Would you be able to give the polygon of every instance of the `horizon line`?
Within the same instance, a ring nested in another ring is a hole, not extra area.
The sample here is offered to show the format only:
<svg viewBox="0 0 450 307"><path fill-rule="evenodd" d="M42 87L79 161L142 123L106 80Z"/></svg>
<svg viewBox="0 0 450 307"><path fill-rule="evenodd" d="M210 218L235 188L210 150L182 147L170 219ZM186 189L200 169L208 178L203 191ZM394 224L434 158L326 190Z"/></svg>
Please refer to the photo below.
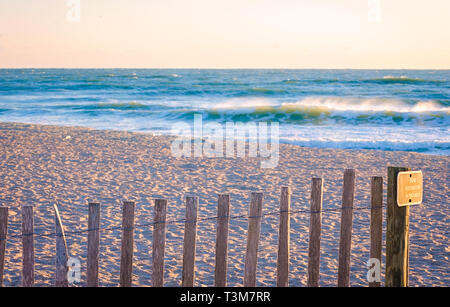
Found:
<svg viewBox="0 0 450 307"><path fill-rule="evenodd" d="M25 67L0 67L0 70L15 69L87 69L138 69L171 70L236 70L450 70L450 66L449 68L325 68L327 67L319 68L293 68L271 67L233 67L229 68L223 67L163 67L37 67L27 66Z"/></svg>

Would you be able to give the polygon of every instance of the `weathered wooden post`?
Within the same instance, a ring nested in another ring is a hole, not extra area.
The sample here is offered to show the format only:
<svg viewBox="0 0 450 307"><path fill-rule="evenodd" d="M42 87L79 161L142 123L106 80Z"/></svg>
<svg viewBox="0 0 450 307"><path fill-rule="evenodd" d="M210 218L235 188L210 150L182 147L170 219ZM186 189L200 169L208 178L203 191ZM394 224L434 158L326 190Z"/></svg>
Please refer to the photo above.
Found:
<svg viewBox="0 0 450 307"><path fill-rule="evenodd" d="M320 252L321 232L322 210L323 184L323 178L312 178L311 195L311 206L310 221L309 246L308 269L308 281L307 283L308 287L319 287L320 269Z"/></svg>
<svg viewBox="0 0 450 307"><path fill-rule="evenodd" d="M68 269L68 253L66 240L61 219L57 205L55 203L54 207L55 215L55 222L56 244L56 259L55 282L55 287L68 287L68 275L67 277Z"/></svg>
<svg viewBox="0 0 450 307"><path fill-rule="evenodd" d="M256 287L256 277L257 261L259 240L260 234L262 214L262 207L263 193L257 193L253 192L251 195L251 202L250 206L249 215L247 245L245 264L244 281L244 287Z"/></svg>
<svg viewBox="0 0 450 307"><path fill-rule="evenodd" d="M88 203L88 242L87 265L87 287L98 287L99 284L98 279L99 252L100 232L100 203Z"/></svg>
<svg viewBox="0 0 450 307"><path fill-rule="evenodd" d="M372 177L371 182L371 217L370 230L371 234L370 237L371 241L370 258L378 262L379 267L374 269L379 269L380 271L375 273L379 276L374 276L381 278L382 235L382 226L383 204L383 177ZM369 287L380 287L381 282L376 280L372 282L369 281ZM377 266L377 263L373 263L373 265Z"/></svg>
<svg viewBox="0 0 450 307"><path fill-rule="evenodd" d="M218 211L217 222L216 245L215 272L215 287L225 287L227 278L227 254L228 244L229 222L229 218L230 196L228 195L222 194L218 196Z"/></svg>
<svg viewBox="0 0 450 307"><path fill-rule="evenodd" d="M163 287L164 283L164 266L165 244L166 213L167 209L167 200L161 199L155 199L154 221L153 238L152 255L153 261L152 284L153 287Z"/></svg>
<svg viewBox="0 0 450 307"><path fill-rule="evenodd" d="M277 265L277 287L287 287L289 284L289 254L290 232L290 211L291 193L289 187L282 187L281 191L280 202L280 216L278 252Z"/></svg>
<svg viewBox="0 0 450 307"><path fill-rule="evenodd" d="M344 173L343 193L342 200L342 213L341 218L340 241L339 256L338 279L338 287L350 287L350 271L351 249L351 242L353 218L353 203L354 197L355 175L355 171L352 169L346 169Z"/></svg>
<svg viewBox="0 0 450 307"><path fill-rule="evenodd" d="M132 272L133 260L134 238L133 236L134 232L134 217L135 203L126 201L123 204L122 240L121 253L120 280L120 287L131 287L132 283Z"/></svg>
<svg viewBox="0 0 450 307"><path fill-rule="evenodd" d="M198 197L186 197L186 215L184 235L183 260L182 283L182 287L194 287L195 265L196 236L197 217L198 201Z"/></svg>
<svg viewBox="0 0 450 307"><path fill-rule="evenodd" d="M4 286L3 285L4 264L5 258L5 252L7 236L8 216L8 207L6 207L0 206L0 287Z"/></svg>
<svg viewBox="0 0 450 307"><path fill-rule="evenodd" d="M387 202L387 220L386 243L386 278L385 285L388 287L408 287L408 266L409 258L408 254L409 248L408 244L409 228L409 206L399 207L397 203L397 194L398 190L397 183L397 179L399 172L407 171L411 168L403 167L388 167L388 179Z"/></svg>
<svg viewBox="0 0 450 307"><path fill-rule="evenodd" d="M33 206L22 206L22 234L23 256L22 283L23 287L32 287L34 284L34 229Z"/></svg>

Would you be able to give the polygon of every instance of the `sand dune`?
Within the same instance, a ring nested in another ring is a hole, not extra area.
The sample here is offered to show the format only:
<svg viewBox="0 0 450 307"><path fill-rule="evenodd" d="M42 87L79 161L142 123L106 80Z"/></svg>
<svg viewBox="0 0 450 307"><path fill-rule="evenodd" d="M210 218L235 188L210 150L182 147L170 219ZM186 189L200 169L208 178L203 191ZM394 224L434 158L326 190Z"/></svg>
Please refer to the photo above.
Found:
<svg viewBox="0 0 450 307"><path fill-rule="evenodd" d="M75 128L1 123L0 128L0 204L10 207L9 236L20 234L20 207L25 204L35 206L35 232L50 232L54 231L53 204L58 203L66 231L84 230L87 226L87 202L94 200L102 203L102 227L119 226L121 222L121 200L132 200L136 202L136 223L143 224L153 220L153 198L164 198L168 200L168 221L184 218L184 196L193 194L200 197L199 218L216 215L217 194L226 192L231 194L232 215L247 213L251 191L264 191L264 212L277 210L281 186L289 185L293 191L292 210L308 209L311 177L324 176L324 208L340 208L343 169L355 168L357 173L355 207L367 207L370 203L370 176L383 176L386 181L386 166L407 166L424 171L424 204L411 209L410 254L410 286L450 286L448 234L450 213L448 199L449 157L402 152L358 151L304 148L292 145L281 145L279 167L272 169L260 169L258 159L194 158L173 158L170 153L170 138L145 134ZM328 212L323 215L321 266L321 286L336 286L340 219L340 212ZM306 286L309 215L305 214L292 215L290 286ZM259 286L275 286L276 276L278 215L263 218L257 277ZM354 219L351 279L351 286L366 286L366 263L369 257L369 210L356 210ZM211 286L214 282L214 255L215 221L199 222L195 286ZM117 286L119 279L120 247L121 230L101 232L100 281L101 286ZM234 219L230 221L228 282L230 286L242 285L247 219ZM168 224L166 249L165 286L178 286L181 282L183 223ZM144 286L151 284L151 267L152 227L136 228L133 285ZM52 285L54 271L54 238L42 237L35 239L36 265L36 286ZM21 282L21 243L19 238L8 238L4 285L17 287ZM67 236L70 255L81 258L83 286L85 281L87 234Z"/></svg>

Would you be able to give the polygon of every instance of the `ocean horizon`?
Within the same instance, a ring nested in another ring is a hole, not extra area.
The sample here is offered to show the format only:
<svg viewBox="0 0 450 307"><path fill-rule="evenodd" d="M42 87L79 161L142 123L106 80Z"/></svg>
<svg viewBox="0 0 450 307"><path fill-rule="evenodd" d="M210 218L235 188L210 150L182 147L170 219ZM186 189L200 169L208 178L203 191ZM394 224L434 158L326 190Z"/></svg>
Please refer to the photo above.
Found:
<svg viewBox="0 0 450 307"><path fill-rule="evenodd" d="M369 149L391 151L405 151L444 155L450 155L450 70L371 70L349 69L81 69L31 69L0 69L0 121L67 126L79 126L105 130L121 130L165 135L171 133L172 126L179 122L193 123L194 114L201 114L204 122L278 122L280 126L280 142L318 148Z"/></svg>

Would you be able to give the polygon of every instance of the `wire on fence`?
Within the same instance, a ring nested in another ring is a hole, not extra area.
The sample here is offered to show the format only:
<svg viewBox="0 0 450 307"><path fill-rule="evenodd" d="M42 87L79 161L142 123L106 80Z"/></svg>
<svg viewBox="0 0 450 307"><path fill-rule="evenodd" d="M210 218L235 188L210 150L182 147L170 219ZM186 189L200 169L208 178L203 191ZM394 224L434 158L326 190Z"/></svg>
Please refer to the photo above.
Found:
<svg viewBox="0 0 450 307"><path fill-rule="evenodd" d="M266 216L274 216L283 213L287 212L291 215L304 214L314 214L322 212L322 213L343 211L341 210L346 209L361 210L382 209L387 207L385 206L380 206L376 207L347 207L335 208L323 209L318 211L306 210L295 210L285 211L277 210L266 213L264 213L260 216L256 216L252 217L245 214L233 215L228 216L230 220L241 219L258 218ZM118 230L124 230L123 226L113 226L115 227L96 228L73 231L65 231L65 236L70 236L81 235L87 233L91 231L98 231L104 232ZM185 217L180 219L165 221L156 221L140 224L136 224L132 229L147 227L162 223L169 224L188 223L193 221L187 221ZM55 232L40 233L36 232L31 234L23 234L9 235L8 238L15 239L19 239L25 236L29 235L33 235L37 238L44 237L53 237L58 234ZM226 216L215 216L213 217L203 217L198 218L196 223L201 221L216 220L220 218L225 218ZM5 238L0 238L0 241L7 239Z"/></svg>

